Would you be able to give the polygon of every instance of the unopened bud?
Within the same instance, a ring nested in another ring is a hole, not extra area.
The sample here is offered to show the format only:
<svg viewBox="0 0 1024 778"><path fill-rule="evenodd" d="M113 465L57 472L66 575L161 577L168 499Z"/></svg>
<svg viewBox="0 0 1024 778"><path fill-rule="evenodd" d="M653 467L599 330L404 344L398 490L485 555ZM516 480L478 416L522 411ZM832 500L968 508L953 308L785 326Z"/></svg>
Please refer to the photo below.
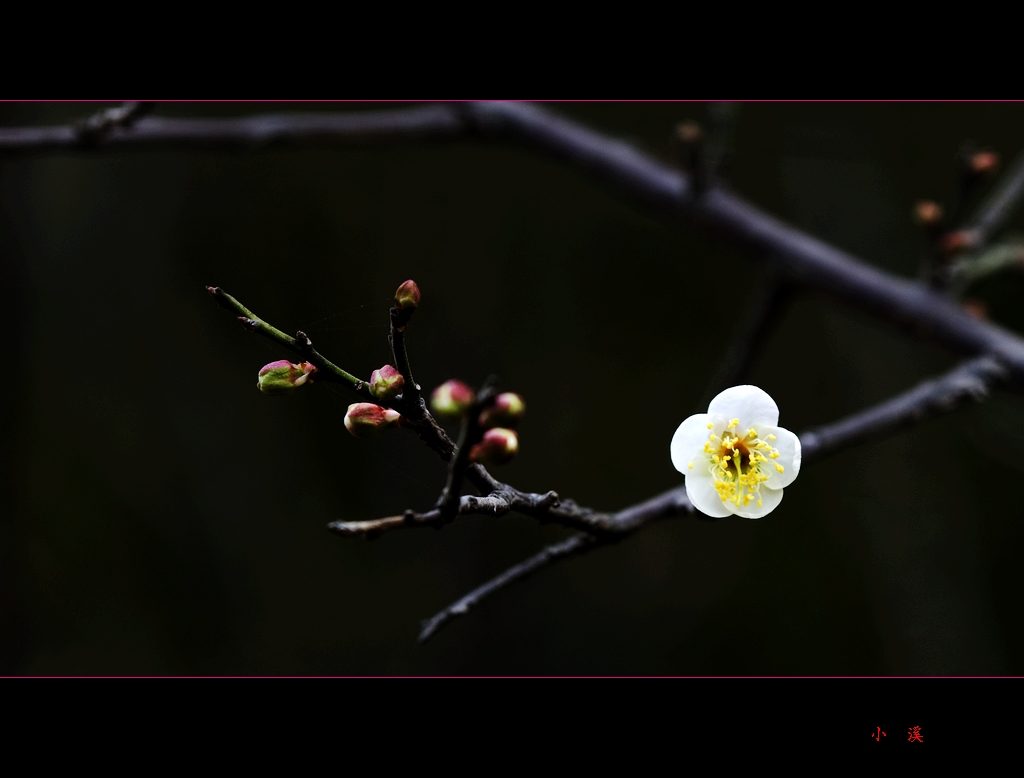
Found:
<svg viewBox="0 0 1024 778"><path fill-rule="evenodd" d="M980 320L986 320L988 312L987 307L984 301L974 298L966 298L961 304L962 309L971 317Z"/></svg>
<svg viewBox="0 0 1024 778"><path fill-rule="evenodd" d="M369 387L370 392L377 398L383 400L390 400L397 396L402 390L404 383L404 378L398 370L389 364L372 372Z"/></svg>
<svg viewBox="0 0 1024 778"><path fill-rule="evenodd" d="M937 203L933 201L921 201L916 204L914 213L916 222L925 226L934 226L940 223L944 215L942 207Z"/></svg>
<svg viewBox="0 0 1024 778"><path fill-rule="evenodd" d="M690 120L686 120L676 125L675 129L676 135L679 141L688 144L692 144L697 142L702 139L703 131L701 127L696 121Z"/></svg>
<svg viewBox="0 0 1024 778"><path fill-rule="evenodd" d="M349 406L344 421L345 427L353 436L363 438L374 437L390 427L395 426L400 422L401 417L399 413L392 409L388 409L372 403L356 403Z"/></svg>
<svg viewBox="0 0 1024 778"><path fill-rule="evenodd" d="M452 379L437 387L433 392L431 398L431 408L434 414L442 419L452 421L460 419L475 399L475 392L463 382Z"/></svg>
<svg viewBox="0 0 1024 778"><path fill-rule="evenodd" d="M420 301L420 291L416 283L412 280L407 280L399 286L395 294L395 307L399 309L416 309Z"/></svg>
<svg viewBox="0 0 1024 778"><path fill-rule="evenodd" d="M312 376L317 372L317 368L309 362L294 364L286 360L279 360L266 365L259 371L257 387L264 393L270 395L282 395L290 392L307 382L312 383Z"/></svg>
<svg viewBox="0 0 1024 778"><path fill-rule="evenodd" d="M512 430L503 428L492 428L485 432L481 441L472 448L470 454L471 460L486 465L502 465L512 460L518 452L518 441L516 433Z"/></svg>
<svg viewBox="0 0 1024 778"><path fill-rule="evenodd" d="M996 152L988 151L974 153L969 159L968 164L969 170L976 175L984 175L992 173L998 168L1000 161L1000 157Z"/></svg>
<svg viewBox="0 0 1024 778"><path fill-rule="evenodd" d="M482 411L479 418L479 425L486 428L495 427L515 427L521 419L525 412L525 404L521 396L512 392L500 393L494 400L493 404Z"/></svg>

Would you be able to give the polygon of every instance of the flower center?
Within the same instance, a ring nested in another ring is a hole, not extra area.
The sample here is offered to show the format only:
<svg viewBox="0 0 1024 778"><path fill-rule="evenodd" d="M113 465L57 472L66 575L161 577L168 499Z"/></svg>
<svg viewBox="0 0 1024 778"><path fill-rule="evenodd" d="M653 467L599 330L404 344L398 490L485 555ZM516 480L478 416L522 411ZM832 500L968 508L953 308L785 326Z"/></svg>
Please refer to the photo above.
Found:
<svg viewBox="0 0 1024 778"><path fill-rule="evenodd" d="M713 478L715 488L722 502L730 502L739 507L746 507L756 500L758 506L762 505L760 486L772 476L768 464L773 464L775 471L781 473L785 471L781 464L771 461L779 458L779 452L766 441L776 440L775 436L770 434L763 440L756 429L750 427L745 434L738 431L739 419L732 419L720 438L711 431L703 452L708 455L709 471ZM708 424L709 431L714 427Z"/></svg>

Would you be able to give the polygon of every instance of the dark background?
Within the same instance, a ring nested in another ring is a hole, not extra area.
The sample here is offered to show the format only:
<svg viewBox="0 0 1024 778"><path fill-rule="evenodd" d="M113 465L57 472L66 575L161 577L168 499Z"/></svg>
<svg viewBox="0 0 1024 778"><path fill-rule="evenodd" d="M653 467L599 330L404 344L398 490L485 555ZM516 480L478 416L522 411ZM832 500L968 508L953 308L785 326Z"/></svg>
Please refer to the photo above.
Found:
<svg viewBox="0 0 1024 778"><path fill-rule="evenodd" d="M669 461L668 442L681 420L696 412L737 318L760 279L758 265L733 248L642 207L583 173L520 147L469 139L455 142L407 141L346 149L52 154L0 159L0 273L6 366L2 422L6 485L0 505L0 672L11 674L514 674L877 675L1024 674L1023 573L1017 562L1024 542L1019 492L1024 403L1006 394L926 426L814 462L787 491L782 506L763 520L669 521L582 558L561 563L495 596L421 647L415 642L419 621L567 531L518 516L463 519L444 529L392 533L371 543L330 535L328 521L367 519L431 506L445 479L443 463L408 434L356 441L342 428L349 395L322 383L283 400L255 390L258 368L290 354L244 332L203 290L218 284L276 327L307 331L321 352L360 377L388 361L386 314L397 284L413 277L424 294L408 335L413 369L426 390L454 376L478 385L491 372L527 400L519 459L495 474L524 490L557 492L598 509L618 509L683 482ZM768 211L898 276L917 276L924 241L910 214L920 198L952 199L956 149L969 138L1012 159L1023 146L1024 104L766 104L739 106L732 187ZM953 356L810 291L787 309L749 377L777 400L783 426L798 432L864 408L952 366ZM708 117L704 104L575 104L549 107L667 159L675 122ZM382 105L173 104L156 107L163 116L226 116L275 111L349 111ZM1021 330L1024 279L1010 272L975 289L997 322ZM3 104L2 126L62 123L93 113L98 105Z"/></svg>

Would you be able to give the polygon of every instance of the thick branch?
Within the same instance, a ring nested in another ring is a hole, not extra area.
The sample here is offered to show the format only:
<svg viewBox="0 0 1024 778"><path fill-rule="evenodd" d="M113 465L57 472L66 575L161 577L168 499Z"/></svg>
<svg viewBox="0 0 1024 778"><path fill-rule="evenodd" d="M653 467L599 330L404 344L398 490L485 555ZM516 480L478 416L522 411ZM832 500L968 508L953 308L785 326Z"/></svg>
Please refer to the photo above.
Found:
<svg viewBox="0 0 1024 778"><path fill-rule="evenodd" d="M431 137L451 138L471 129L486 137L517 139L591 172L647 203L674 215L682 215L726 238L771 259L789 278L825 291L917 335L930 338L959 353L971 356L991 353L1008 366L1013 381L1024 383L1024 340L992 324L972 318L949 299L916 283L887 274L766 214L733 193L717 187L696 198L686 175L630 146L534 105L515 103L442 104L364 113L255 116L237 119L166 119L148 116L129 127L113 127L98 147L112 150L159 147L181 149L263 147L270 144L345 145L352 142ZM74 126L0 129L0 153L85 149ZM984 219L982 229L991 232L1016 203L1018 185L1012 185Z"/></svg>
<svg viewBox="0 0 1024 778"><path fill-rule="evenodd" d="M986 397L991 387L1005 381L1007 372L997 361L989 357L981 357L965 363L939 378L926 381L906 392L845 419L803 433L800 437L804 462L818 458L826 454L917 424L926 419L952 412L969 401L980 401Z"/></svg>

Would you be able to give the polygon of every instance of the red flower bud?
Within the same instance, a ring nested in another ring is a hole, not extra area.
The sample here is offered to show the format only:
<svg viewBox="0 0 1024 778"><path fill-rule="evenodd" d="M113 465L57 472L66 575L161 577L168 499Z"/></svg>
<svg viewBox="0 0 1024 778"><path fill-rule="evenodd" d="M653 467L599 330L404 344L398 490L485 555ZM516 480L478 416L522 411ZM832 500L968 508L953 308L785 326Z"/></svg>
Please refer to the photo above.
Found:
<svg viewBox="0 0 1024 778"><path fill-rule="evenodd" d="M386 365L372 372L368 390L377 398L383 400L390 400L397 396L402 390L404 383L404 378L398 370L390 365Z"/></svg>
<svg viewBox="0 0 1024 778"><path fill-rule="evenodd" d="M486 431L481 441L471 449L470 457L472 461L487 465L502 465L512 460L518 452L518 440L515 432L511 430L502 428L494 428Z"/></svg>
<svg viewBox="0 0 1024 778"><path fill-rule="evenodd" d="M420 301L420 291L416 283L412 280L407 280L399 286L395 294L395 307L399 309L416 309Z"/></svg>
<svg viewBox="0 0 1024 778"><path fill-rule="evenodd" d="M512 392L500 393L494 400L493 404L482 411L479 418L479 425L486 428L495 427L504 427L508 428L515 427L521 419L525 412L525 404L521 396Z"/></svg>
<svg viewBox="0 0 1024 778"><path fill-rule="evenodd" d="M286 394L307 382L312 383L312 376L317 372L317 368L309 362L294 364L286 360L279 360L263 366L258 374L258 388L264 393L270 395L281 395Z"/></svg>
<svg viewBox="0 0 1024 778"><path fill-rule="evenodd" d="M344 422L347 430L354 436L363 438L376 436L388 428L397 425L401 419L400 414L392 409L387 409L371 403L357 403L349 406Z"/></svg>
<svg viewBox="0 0 1024 778"><path fill-rule="evenodd" d="M942 219L944 215L942 207L937 203L933 201L919 201L915 207L915 218L918 223L925 226L933 226L938 224Z"/></svg>
<svg viewBox="0 0 1024 778"><path fill-rule="evenodd" d="M442 419L452 421L460 419L475 399L475 394L471 388L462 382L454 379L446 382L435 389L431 397L431 408L435 415Z"/></svg>

